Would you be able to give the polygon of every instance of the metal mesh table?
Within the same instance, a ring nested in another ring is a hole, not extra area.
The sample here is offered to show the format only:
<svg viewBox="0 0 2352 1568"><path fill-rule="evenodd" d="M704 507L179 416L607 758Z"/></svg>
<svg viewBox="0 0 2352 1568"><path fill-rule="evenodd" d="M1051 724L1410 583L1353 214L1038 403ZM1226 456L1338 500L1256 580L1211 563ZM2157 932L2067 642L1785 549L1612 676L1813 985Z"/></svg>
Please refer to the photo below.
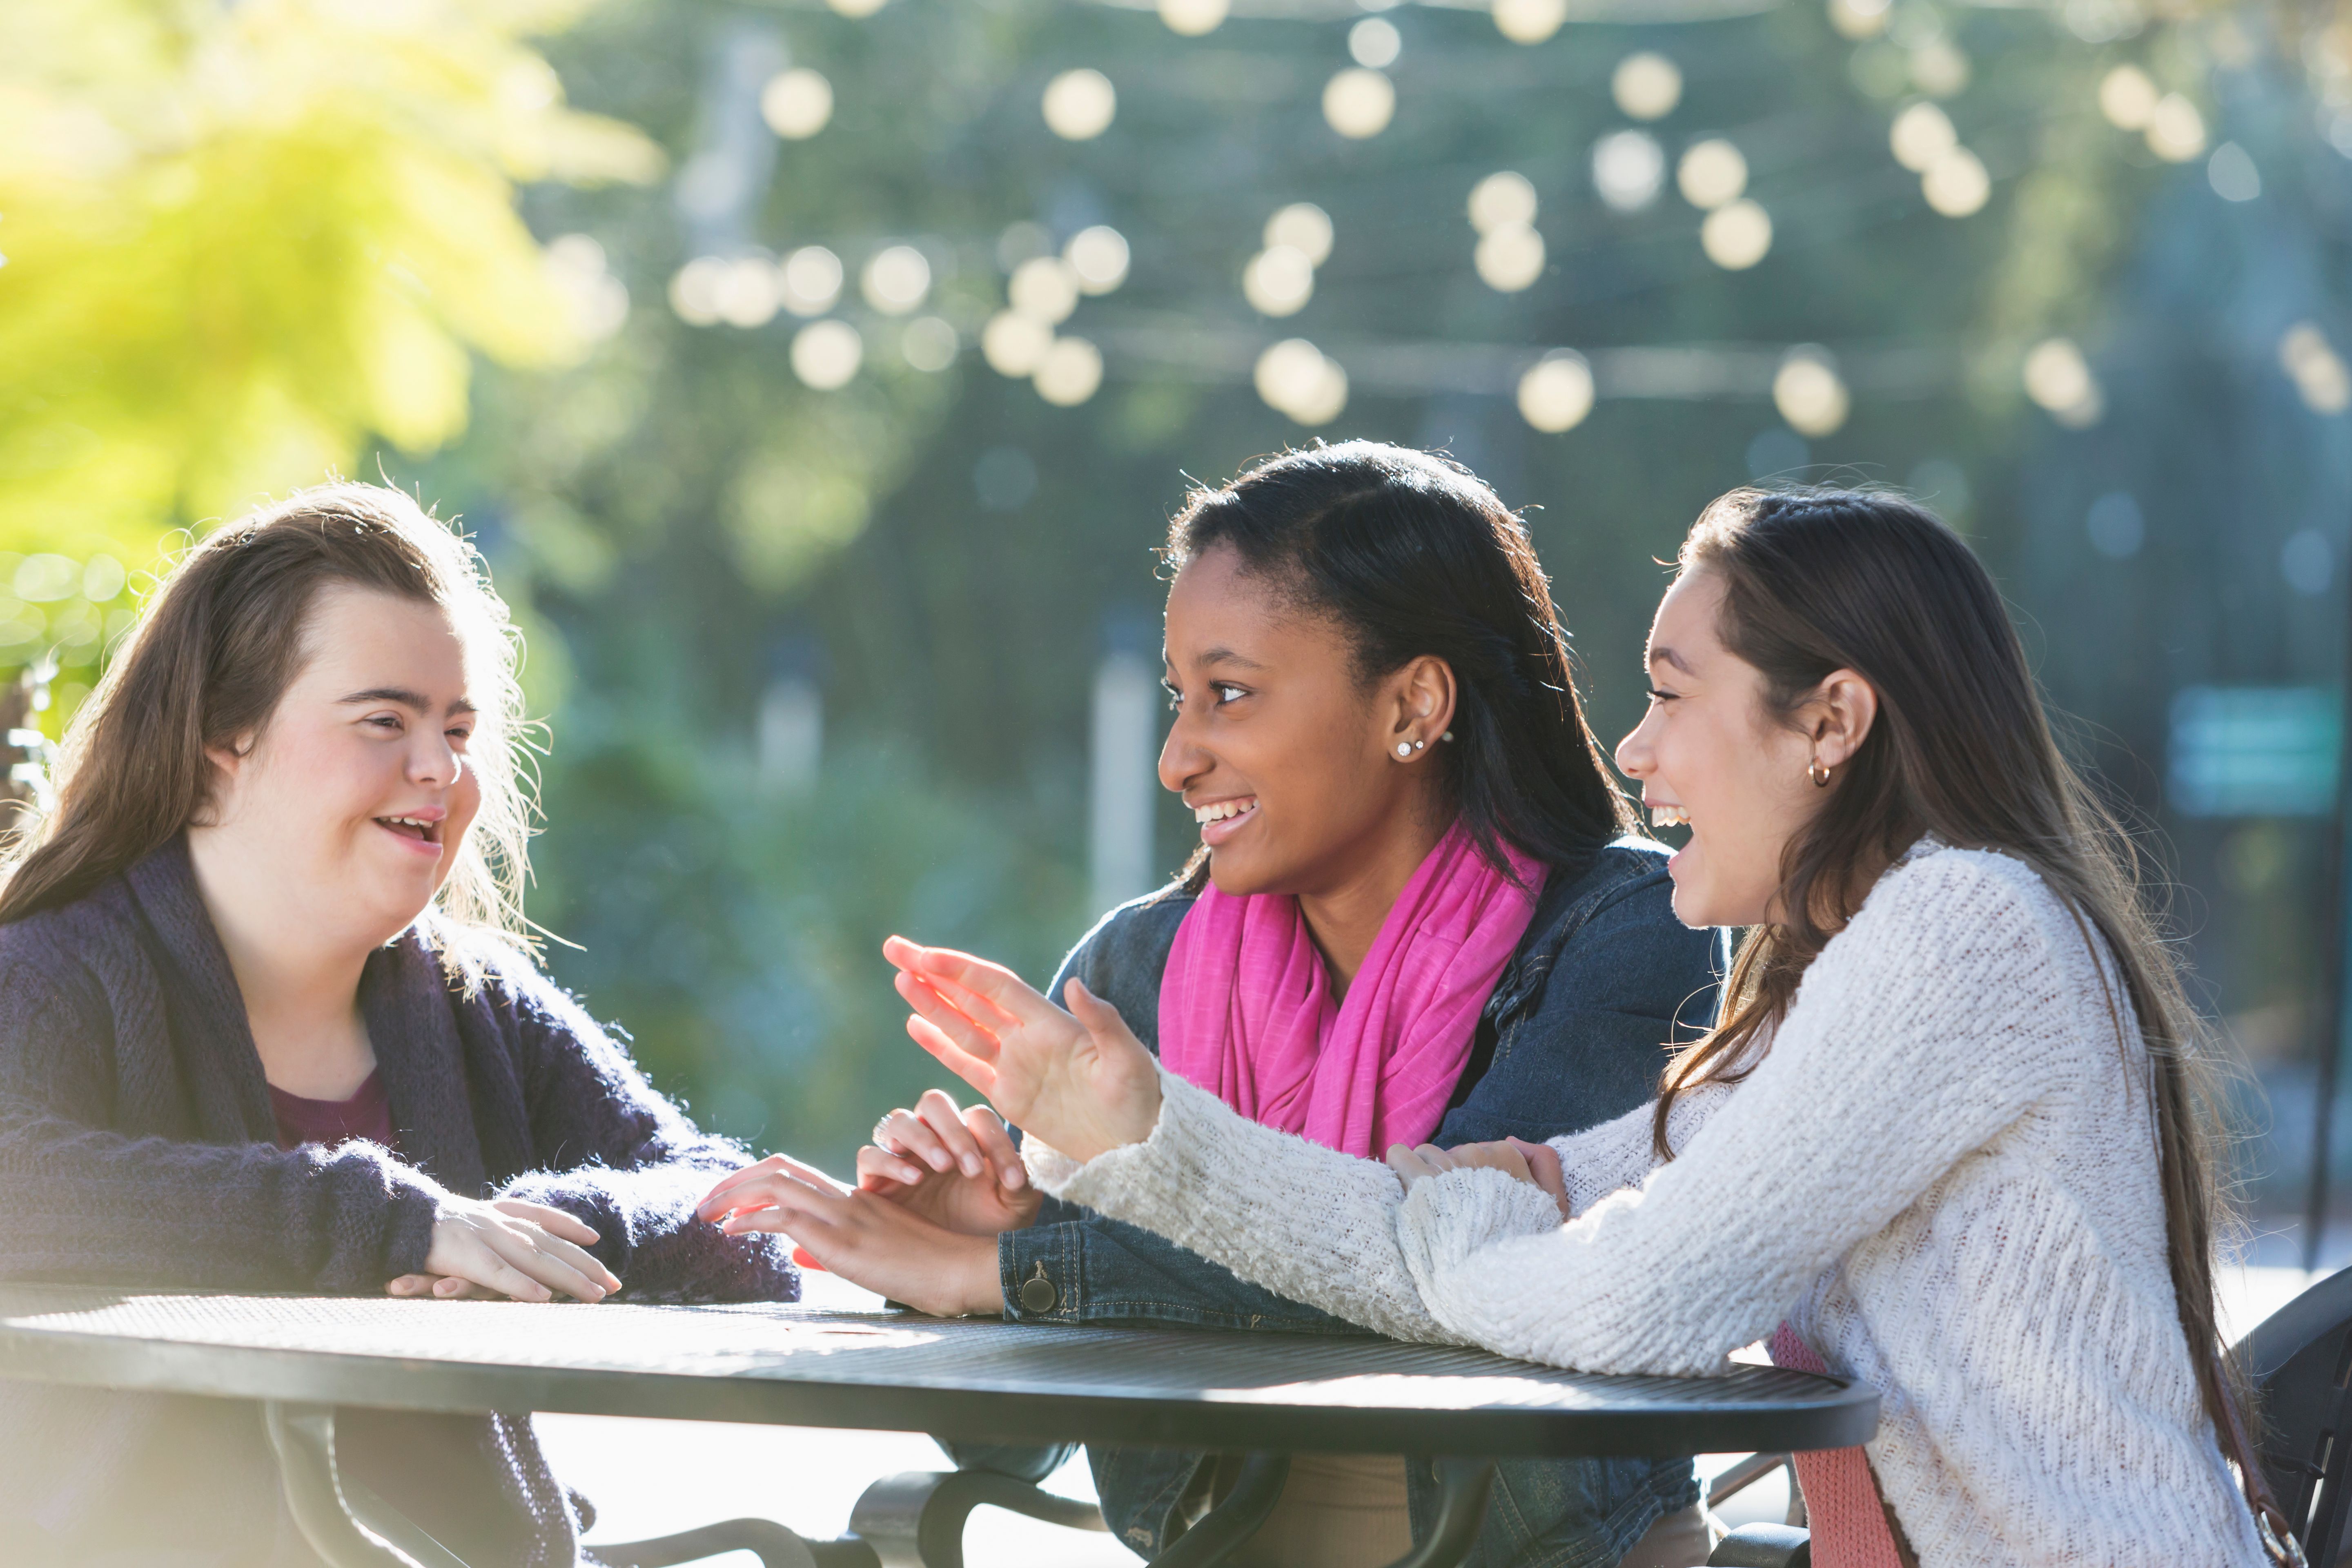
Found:
<svg viewBox="0 0 2352 1568"><path fill-rule="evenodd" d="M1304 1451L1454 1457L1654 1455L1838 1447L1864 1442L1876 1428L1876 1394L1833 1380L1759 1366L1703 1379L1589 1374L1515 1362L1481 1352L1359 1338L1202 1330L1072 1328L761 1304L706 1307L558 1304L144 1292L88 1287L0 1285L0 1378L264 1401L294 1498L306 1471L318 1505L349 1511L331 1468L331 1407L347 1405L457 1412L537 1411L919 1431L959 1438L1156 1445L1268 1455ZM326 1553L331 1563L457 1562L410 1552L404 1559ZM1475 1494L1483 1504L1486 1465L1476 1465Z"/></svg>

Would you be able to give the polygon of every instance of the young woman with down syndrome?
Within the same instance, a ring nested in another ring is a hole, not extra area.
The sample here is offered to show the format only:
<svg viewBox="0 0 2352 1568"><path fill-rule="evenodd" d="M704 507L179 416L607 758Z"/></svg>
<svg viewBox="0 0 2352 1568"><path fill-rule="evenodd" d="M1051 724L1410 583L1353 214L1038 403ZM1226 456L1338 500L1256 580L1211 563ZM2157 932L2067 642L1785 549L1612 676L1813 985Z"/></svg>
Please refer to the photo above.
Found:
<svg viewBox="0 0 2352 1568"><path fill-rule="evenodd" d="M1964 542L1902 500L1858 492L1741 492L1713 503L1690 532L1647 647L1651 709L1616 753L1654 814L1692 830L1672 864L1675 910L1689 924L1749 927L1718 1026L1676 1060L1656 1101L1578 1135L1444 1149L1400 1139L1382 1166L1257 1126L1150 1058L1111 997L1071 983L1064 1013L993 964L894 941L916 1037L1024 1128L1036 1185L1170 1237L1265 1288L1410 1335L1599 1372L1704 1375L1738 1347L1768 1340L1776 1361L1858 1379L1881 1394L1881 1428L1866 1447L1798 1458L1822 1568L2189 1563L2247 1568L2288 1557L2217 1327L2212 1270L2217 1204L2197 1021L2135 889L2128 840L2061 755L1997 589Z"/></svg>
<svg viewBox="0 0 2352 1568"><path fill-rule="evenodd" d="M1524 526L1483 483L1443 458L1356 442L1284 456L1187 503L1168 538L1167 679L1175 716L1159 771L1201 821L1202 848L1178 884L1114 911L1077 945L1058 980L1109 1000L1167 1068L1233 1114L1310 1141L1337 1161L1373 1159L1391 1144L1558 1137L1609 1120L1651 1099L1678 1021L1712 1017L1718 945L1673 920L1661 848L1639 838L1579 709L1565 637ZM1418 1332L1422 1311L1245 1279L1132 1225L1037 1193L996 1118L936 1093L883 1120L852 1192L779 1158L722 1182L702 1210L734 1231L782 1230L833 1271L923 1310L1045 1322L1156 1321L1311 1332ZM1688 1462L1628 1458L1505 1465L1474 1559L1486 1566L1680 1563L1704 1532ZM1423 1463L1302 1458L1246 1560L1300 1568L1389 1561L1433 1525L1434 1473ZM1218 1468L1198 1454L1098 1449L1090 1457L1112 1529L1139 1553L1157 1554L1216 1491Z"/></svg>
<svg viewBox="0 0 2352 1568"><path fill-rule="evenodd" d="M56 808L7 860L0 918L0 1279L452 1298L736 1300L794 1300L799 1278L772 1238L726 1237L693 1215L702 1191L746 1153L700 1131L648 1085L624 1051L522 955L528 798L516 773L521 720L514 633L470 546L396 491L347 483L304 492L206 537L167 576L62 743ZM285 1510L257 1409L231 1402L0 1385L0 1556L27 1568L118 1561L287 1565L316 1563ZM466 1417L352 1409L337 1427L341 1464L467 1561L554 1568L573 1563L588 1510L551 1475L525 1416Z"/></svg>

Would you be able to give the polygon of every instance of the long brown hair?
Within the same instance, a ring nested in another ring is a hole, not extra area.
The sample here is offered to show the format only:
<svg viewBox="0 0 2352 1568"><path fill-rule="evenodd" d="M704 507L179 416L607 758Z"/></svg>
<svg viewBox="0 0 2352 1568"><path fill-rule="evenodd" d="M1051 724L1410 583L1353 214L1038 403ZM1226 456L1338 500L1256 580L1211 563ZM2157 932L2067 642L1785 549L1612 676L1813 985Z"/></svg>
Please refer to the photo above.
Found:
<svg viewBox="0 0 2352 1568"><path fill-rule="evenodd" d="M1878 716L1816 818L1783 851L1777 924L1752 928L1735 960L1718 1026L1673 1062L1655 1109L1654 1146L1667 1159L1666 1121L1676 1096L1704 1082L1737 1080L1790 1006L1804 970L1853 916L1877 872L1926 833L1961 847L2000 850L2032 867L2107 953L2130 1007L2108 1001L2128 1063L2130 1018L2148 1065L2172 1283L2203 1404L2225 1447L2255 1489L2262 1472L2246 1448L2242 1388L2220 1339L2212 1269L2217 1232L2227 1216L2216 1173L2221 1126L2205 1032L2141 894L2140 852L2118 819L2062 754L1997 586L1964 542L1928 513L1897 496L1833 489L1738 490L1719 498L1701 514L1680 551L1680 569L1712 573L1725 587L1718 631L1727 648L1762 673L1772 715L1785 719L1833 671L1851 668L1875 689Z"/></svg>
<svg viewBox="0 0 2352 1568"><path fill-rule="evenodd" d="M435 899L435 909L455 926L497 932L529 946L531 931L521 911L532 801L520 763L528 744L516 676L517 646L508 614L470 543L397 489L339 482L299 492L215 531L187 552L158 585L137 625L70 725L59 750L54 808L0 859L0 924L78 899L201 821L211 803L214 772L207 749L250 749L303 664L309 610L320 588L338 582L434 605L445 611L465 647L478 721L466 758L481 788L481 807Z"/></svg>

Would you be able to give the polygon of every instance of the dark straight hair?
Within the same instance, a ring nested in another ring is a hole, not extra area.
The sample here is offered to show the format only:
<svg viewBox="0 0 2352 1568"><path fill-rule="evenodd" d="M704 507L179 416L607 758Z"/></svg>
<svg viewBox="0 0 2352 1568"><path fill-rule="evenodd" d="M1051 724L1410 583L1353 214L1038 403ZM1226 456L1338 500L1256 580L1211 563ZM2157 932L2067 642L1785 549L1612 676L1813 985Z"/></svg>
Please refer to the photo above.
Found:
<svg viewBox="0 0 2352 1568"><path fill-rule="evenodd" d="M1172 521L1161 558L1171 574L1213 548L1234 549L1244 572L1270 584L1301 612L1328 620L1350 646L1358 677L1367 684L1424 655L1445 661L1456 679L1453 742L1438 749L1441 797L1485 857L1508 874L1502 845L1550 867L1578 868L1612 837L1636 829L1636 819L1586 721L1573 678L1569 644L1524 522L1481 480L1448 458L1385 444L1359 441L1289 452L1257 464L1221 489L1195 490ZM1184 885L1197 891L1209 872L1205 849L1185 868Z"/></svg>
<svg viewBox="0 0 2352 1568"><path fill-rule="evenodd" d="M1654 1142L1665 1159L1667 1117L1677 1096L1702 1082L1740 1079L1758 1059L1750 1050L1789 1010L1806 968L1853 917L1881 868L1926 833L1958 847L1997 850L2029 865L2070 910L2105 984L2120 1049L2119 1074L2149 1097L2176 1303L2203 1404L2256 1509L2274 1510L2246 1434L2243 1389L2221 1342L2215 1300L2214 1246L2227 1212L2215 1171L2223 1135L2205 1033L2141 891L2140 854L2119 821L2062 753L1998 587L1966 543L1935 517L1896 495L1825 489L1731 491L1702 512L1679 553L1682 571L1715 574L1725 587L1718 632L1727 649L1763 674L1768 717L1783 721L1835 670L1853 669L1876 691L1878 716L1819 816L1786 847L1780 869L1780 923L1750 930L1727 981L1719 1026L1670 1065L1654 1112Z"/></svg>

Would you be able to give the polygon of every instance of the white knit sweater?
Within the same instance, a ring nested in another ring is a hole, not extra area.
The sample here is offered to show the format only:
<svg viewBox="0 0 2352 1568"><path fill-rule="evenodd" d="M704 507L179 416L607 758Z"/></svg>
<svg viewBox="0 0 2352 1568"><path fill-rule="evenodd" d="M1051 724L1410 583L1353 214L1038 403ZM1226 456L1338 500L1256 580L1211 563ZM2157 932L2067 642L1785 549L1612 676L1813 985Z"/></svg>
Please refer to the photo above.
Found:
<svg viewBox="0 0 2352 1568"><path fill-rule="evenodd" d="M1564 1226L1549 1196L1492 1170L1449 1172L1403 1196L1388 1170L1250 1122L1165 1072L1161 1116L1150 1138L1079 1165L1032 1140L1030 1166L1045 1190L1164 1234L1257 1283L1398 1338L1471 1342L1516 1357L1594 1371L1706 1375L1787 1320L1832 1370L1880 1393L1882 1421L1868 1457L1923 1568L2003 1564L2261 1567L2267 1561L2200 1402L2169 1279L2144 1047L2109 1013L2114 972L2056 896L2021 861L1925 842L1882 878L1855 919L1816 959L1760 1065L1738 1086L1706 1086L1678 1101L1669 1133L1679 1158L1662 1165L1652 1153L1650 1108L1557 1142L1576 1217Z"/></svg>

